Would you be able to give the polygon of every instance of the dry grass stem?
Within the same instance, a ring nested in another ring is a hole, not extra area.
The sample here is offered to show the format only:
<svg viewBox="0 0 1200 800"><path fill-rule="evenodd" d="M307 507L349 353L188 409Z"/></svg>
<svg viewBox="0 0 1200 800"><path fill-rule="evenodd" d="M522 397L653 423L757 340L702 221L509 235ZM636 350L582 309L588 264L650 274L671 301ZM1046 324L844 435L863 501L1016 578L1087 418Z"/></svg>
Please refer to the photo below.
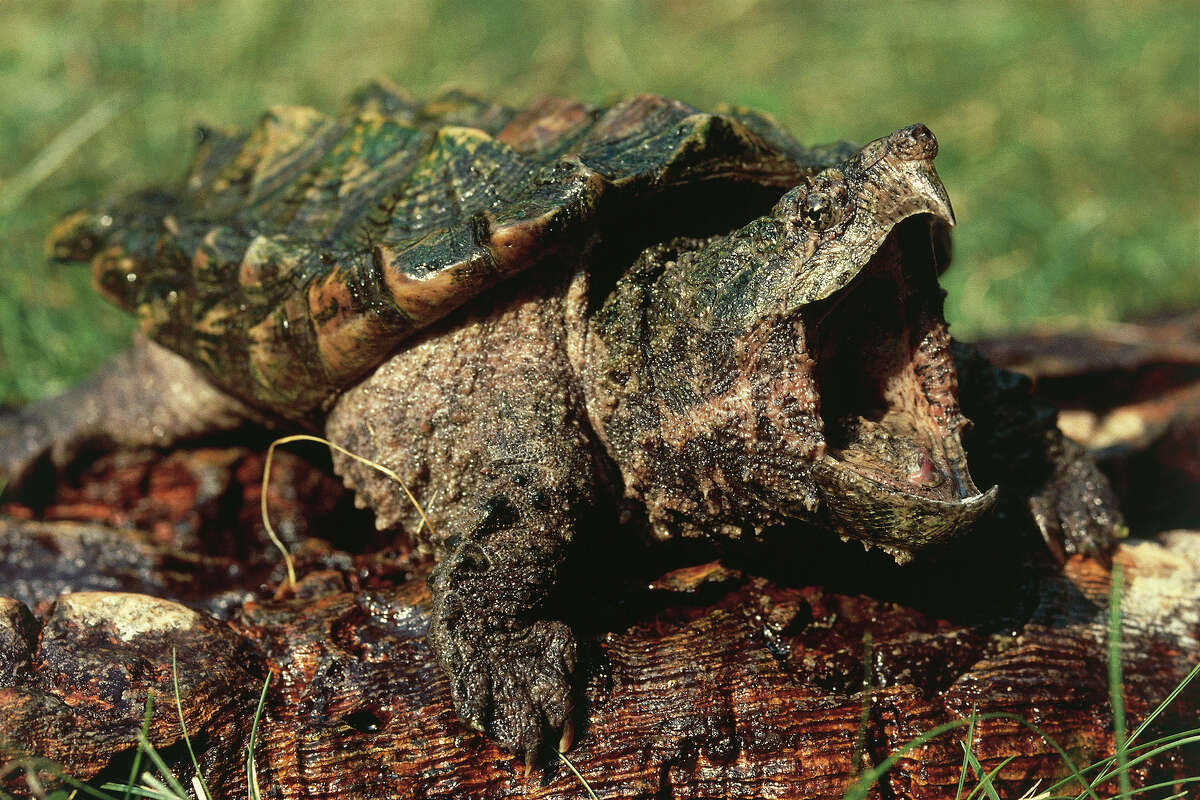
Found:
<svg viewBox="0 0 1200 800"><path fill-rule="evenodd" d="M427 527L432 534L434 530L423 508L398 474L390 468L352 452L322 437L308 434L295 434L279 438L272 442L268 449L263 474L260 503L262 520L268 536L283 555L288 575L288 587L294 587L296 582L294 563L286 547L275 531L269 520L267 495L268 491L270 471L276 446L301 441L308 441L326 445L332 449L389 477L400 486L421 517L422 522L416 533Z"/></svg>

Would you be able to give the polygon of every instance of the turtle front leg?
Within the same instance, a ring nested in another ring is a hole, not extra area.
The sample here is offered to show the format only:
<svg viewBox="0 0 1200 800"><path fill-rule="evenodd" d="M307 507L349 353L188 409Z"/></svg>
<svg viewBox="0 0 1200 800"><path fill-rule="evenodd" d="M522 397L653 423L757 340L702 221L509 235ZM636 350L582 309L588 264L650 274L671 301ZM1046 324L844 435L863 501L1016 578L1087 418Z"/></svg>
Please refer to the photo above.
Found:
<svg viewBox="0 0 1200 800"><path fill-rule="evenodd" d="M575 639L565 620L564 568L600 506L601 487L609 487L569 355L569 344L583 318L567 310L565 274L500 286L486 305L477 303L459 322L404 349L337 400L326 421L327 438L354 453L394 469L425 509L419 516L395 482L345 455L334 453L334 466L363 503L375 510L377 527L414 530L420 543L435 551L439 561L430 578L432 614L428 639L449 680L453 704L463 720L507 749L525 755L530 763L546 738L565 747L571 741L571 689L576 657Z"/></svg>
<svg viewBox="0 0 1200 800"><path fill-rule="evenodd" d="M1043 537L1059 562L1074 554L1090 555L1108 561L1111 557L1111 550L1127 530L1110 483L1084 447L1066 438L1056 430L1047 437L1046 452L1050 470L1046 480L1030 494L1029 507Z"/></svg>
<svg viewBox="0 0 1200 800"><path fill-rule="evenodd" d="M429 578L434 603L429 642L449 677L454 707L465 722L493 738L502 748L525 755L529 765L550 731L562 750L572 744L571 683L576 661L575 636L555 611L560 576L576 526L569 509L573 505L557 487L547 486L538 470L520 471L519 467L505 480L497 481L491 494L478 510L476 522L448 541L449 551Z"/></svg>
<svg viewBox="0 0 1200 800"><path fill-rule="evenodd" d="M1030 381L1023 375L994 367L975 348L955 342L962 409L973 425L965 440L974 478L981 487L997 483L1008 496L1020 494L1053 555L1061 562L1074 553L1106 559L1127 530L1110 483L1085 448L1066 438L1058 429L1056 409L1032 397Z"/></svg>
<svg viewBox="0 0 1200 800"><path fill-rule="evenodd" d="M57 397L16 411L0 412L0 483L18 487L40 460L47 456L56 469L66 467L83 448L165 446L186 437L236 428L251 415L242 403L212 387L202 374L182 357L138 335L130 349L118 355L86 381Z"/></svg>
<svg viewBox="0 0 1200 800"><path fill-rule="evenodd" d="M484 370L513 368L515 361L488 360L469 384L410 384L445 368L422 360L420 351L401 354L340 400L326 425L329 438L359 455L396 468L429 514L430 527L423 526L403 493L390 479L337 452L334 465L363 501L376 511L378 526L406 526L437 553L439 562L431 574L432 616L427 640L449 679L453 705L464 722L531 762L547 738L565 748L571 744L571 688L576 659L575 637L564 619L563 574L582 524L597 508L596 467L578 403L564 382L538 378L538 370L554 368L554 359L542 359L518 377L492 377ZM464 352L438 343L430 343L443 355L457 357Z"/></svg>

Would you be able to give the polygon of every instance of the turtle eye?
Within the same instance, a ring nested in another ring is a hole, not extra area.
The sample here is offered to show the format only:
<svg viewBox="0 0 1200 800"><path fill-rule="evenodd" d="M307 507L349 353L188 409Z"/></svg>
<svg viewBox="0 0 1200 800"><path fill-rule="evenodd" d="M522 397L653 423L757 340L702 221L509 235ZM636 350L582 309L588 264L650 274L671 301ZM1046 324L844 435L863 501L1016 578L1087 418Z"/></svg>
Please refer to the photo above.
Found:
<svg viewBox="0 0 1200 800"><path fill-rule="evenodd" d="M833 221L833 205L828 195L822 192L813 192L806 199L802 205L802 216L818 230L825 230Z"/></svg>

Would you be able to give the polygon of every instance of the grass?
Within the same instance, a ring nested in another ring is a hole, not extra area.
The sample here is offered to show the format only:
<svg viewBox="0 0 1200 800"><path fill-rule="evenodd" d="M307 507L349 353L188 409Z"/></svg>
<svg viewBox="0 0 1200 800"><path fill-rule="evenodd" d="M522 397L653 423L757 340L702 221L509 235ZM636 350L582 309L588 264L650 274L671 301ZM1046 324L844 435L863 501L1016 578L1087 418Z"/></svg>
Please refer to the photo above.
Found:
<svg viewBox="0 0 1200 800"><path fill-rule="evenodd" d="M1127 317L1160 307L1200 305L1200 150L1200 17L1188 3L1091 0L994 4L943 2L868 3L827 0L701 0L469 3L462 0L364 0L339 4L277 0L4 0L0 10L0 211L0 405L60 392L125 342L131 322L91 294L85 269L48 267L40 244L54 218L77 204L147 184L177 181L189 157L194 122L247 125L271 103L303 103L334 109L354 86L382 73L419 95L456 85L515 103L547 91L599 102L619 93L656 90L707 107L726 100L756 106L773 113L804 141L867 140L919 119L930 125L943 143L938 164L958 211L956 266L948 276L948 314L958 333L971 336L1037 324L1080 325Z"/></svg>

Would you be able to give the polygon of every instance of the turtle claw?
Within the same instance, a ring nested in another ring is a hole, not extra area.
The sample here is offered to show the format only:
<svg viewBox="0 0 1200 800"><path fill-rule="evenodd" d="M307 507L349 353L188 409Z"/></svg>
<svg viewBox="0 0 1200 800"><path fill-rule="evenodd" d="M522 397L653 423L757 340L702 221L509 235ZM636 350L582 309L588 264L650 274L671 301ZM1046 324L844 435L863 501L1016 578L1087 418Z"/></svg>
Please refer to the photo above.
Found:
<svg viewBox="0 0 1200 800"><path fill-rule="evenodd" d="M1111 561L1111 551L1119 540L1128 534L1109 482L1083 447L1064 438L1053 456L1053 475L1043 488L1030 498L1029 505L1034 519L1051 552L1060 563L1077 554L1095 558L1107 564Z"/></svg>
<svg viewBox="0 0 1200 800"><path fill-rule="evenodd" d="M561 730L574 736L569 719L572 674L575 666L575 640L568 627L561 622L541 620L519 631L495 633L473 640L467 637L451 643L458 657L444 662L451 679L452 699L461 718L472 728L483 731L505 750L525 756L531 764L543 748L545 731ZM467 652L473 653L473 658L462 657Z"/></svg>
<svg viewBox="0 0 1200 800"><path fill-rule="evenodd" d="M575 731L574 727L574 723L569 711L563 724L561 736L558 745L558 751L563 754L570 749L574 742Z"/></svg>

